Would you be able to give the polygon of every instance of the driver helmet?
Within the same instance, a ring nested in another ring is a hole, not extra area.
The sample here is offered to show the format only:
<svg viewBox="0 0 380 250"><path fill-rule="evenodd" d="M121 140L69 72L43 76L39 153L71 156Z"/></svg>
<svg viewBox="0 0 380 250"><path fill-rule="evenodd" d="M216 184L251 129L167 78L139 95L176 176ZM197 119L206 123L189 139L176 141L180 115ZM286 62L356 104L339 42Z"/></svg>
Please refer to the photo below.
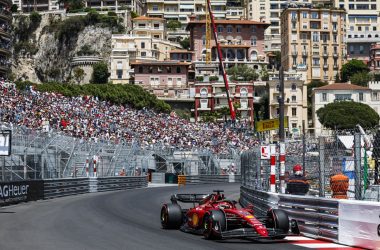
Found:
<svg viewBox="0 0 380 250"><path fill-rule="evenodd" d="M293 168L293 173L296 175L302 175L302 166L300 164L296 164Z"/></svg>

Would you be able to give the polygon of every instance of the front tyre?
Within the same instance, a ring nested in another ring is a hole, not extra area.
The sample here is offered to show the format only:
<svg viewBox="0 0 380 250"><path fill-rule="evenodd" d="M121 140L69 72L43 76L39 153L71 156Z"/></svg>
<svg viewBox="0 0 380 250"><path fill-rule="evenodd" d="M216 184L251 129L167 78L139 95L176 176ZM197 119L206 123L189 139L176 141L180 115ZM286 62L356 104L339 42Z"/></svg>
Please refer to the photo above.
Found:
<svg viewBox="0 0 380 250"><path fill-rule="evenodd" d="M164 204L162 207L160 216L162 228L167 229L179 229L182 224L183 220L183 216L181 207L177 204Z"/></svg>
<svg viewBox="0 0 380 250"><path fill-rule="evenodd" d="M226 219L225 215L222 211L218 210L213 210L215 211L211 211L204 216L203 222L204 232L203 234L206 240L217 240L222 238L221 233L226 230Z"/></svg>
<svg viewBox="0 0 380 250"><path fill-rule="evenodd" d="M284 211L280 209L271 209L273 210L269 210L267 214L268 218L268 222L267 227L281 230L283 234L288 234L289 230L289 219L285 211ZM287 236L285 235L280 235L282 236L278 236L272 237L275 239L283 239Z"/></svg>

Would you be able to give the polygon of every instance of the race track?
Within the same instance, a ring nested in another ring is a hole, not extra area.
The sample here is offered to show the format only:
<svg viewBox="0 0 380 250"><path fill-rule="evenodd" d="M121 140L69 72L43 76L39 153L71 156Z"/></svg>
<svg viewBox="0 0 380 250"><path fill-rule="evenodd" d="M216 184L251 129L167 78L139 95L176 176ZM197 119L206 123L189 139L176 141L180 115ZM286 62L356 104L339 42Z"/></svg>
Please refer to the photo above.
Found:
<svg viewBox="0 0 380 250"><path fill-rule="evenodd" d="M0 209L0 249L18 249L87 250L101 249L108 250L113 249L118 250L145 249L160 250L175 249L184 250L207 249L271 249L275 250L298 249L306 249L290 244L286 241L270 242L259 242L244 240L232 240L216 242L204 240L202 236L188 234L174 230L161 230L159 215L162 202L168 202L171 194L178 192L178 187L158 187L142 189L90 194L20 204ZM226 197L237 198L239 194L239 186L235 184L224 184L222 185L202 185L181 187L180 192L203 193L209 192L216 188L225 190Z"/></svg>

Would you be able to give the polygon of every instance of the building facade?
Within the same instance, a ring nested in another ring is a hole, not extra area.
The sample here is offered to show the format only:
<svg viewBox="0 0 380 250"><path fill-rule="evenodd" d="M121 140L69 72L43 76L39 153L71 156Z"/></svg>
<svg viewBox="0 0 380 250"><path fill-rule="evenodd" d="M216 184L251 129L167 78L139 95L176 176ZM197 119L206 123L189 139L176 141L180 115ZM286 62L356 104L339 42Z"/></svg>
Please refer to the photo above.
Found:
<svg viewBox="0 0 380 250"><path fill-rule="evenodd" d="M380 83L377 82L368 84L371 88L359 86L353 84L343 83L338 83L332 84L317 88L313 90L312 99L313 103L312 108L313 108L312 113L313 117L314 131L315 135L319 135L323 132L323 127L319 121L317 114L318 110L328 104L337 101L351 101L358 102L366 104L371 106L378 114L380 110L379 108L380 100ZM371 87L375 90L372 92Z"/></svg>
<svg viewBox="0 0 380 250"><path fill-rule="evenodd" d="M84 1L84 8L89 7L101 11L101 10L108 11L117 11L123 9L128 9L133 11L140 15L143 13L143 2L140 0L88 0ZM60 0L13 0L13 4L17 5L19 11L25 13L35 11L49 11L62 10L65 8L64 4L60 4Z"/></svg>
<svg viewBox="0 0 380 250"><path fill-rule="evenodd" d="M305 82L305 74L285 72L284 75L284 115L288 117L289 128L288 128L287 132L294 135L299 135L303 129L308 130L308 123L307 100L307 86ZM271 119L279 118L279 104L278 99L280 95L280 88L279 77L278 72L270 75L268 83L269 103L269 114Z"/></svg>
<svg viewBox="0 0 380 250"><path fill-rule="evenodd" d="M110 80L116 83L129 83L129 81L133 72L130 67L130 64L136 61L162 61L170 59L170 51L173 49L179 49L181 45L166 40L167 35L166 34L165 20L161 18L153 18L142 16L133 19L133 28L130 34L122 35L116 34L112 36L112 50L110 58L111 70L111 75Z"/></svg>
<svg viewBox="0 0 380 250"><path fill-rule="evenodd" d="M174 30L170 30L168 34L170 40L175 40L179 37L184 37L188 36L188 32L186 30L187 23L190 21L189 16L193 14L203 18L205 17L206 4L206 0L192 0L186 1L176 0L168 1L146 0L146 13L148 16L165 18L169 23L172 19L174 21L178 21L181 23L181 27ZM216 19L240 19L245 17L245 13L243 7L239 6L240 2L231 0L211 0L211 4L213 13Z"/></svg>
<svg viewBox="0 0 380 250"><path fill-rule="evenodd" d="M10 8L12 4L12 2L7 0L1 0L0 3L0 40L1 38L0 47L0 76L2 77L6 77L10 69L11 64L10 59L11 54L12 38L11 31L12 13L10 12Z"/></svg>
<svg viewBox="0 0 380 250"><path fill-rule="evenodd" d="M190 88L188 76L191 63L175 61L137 61L130 64L134 70L134 81L136 85L139 85L156 96L161 99L190 99Z"/></svg>
<svg viewBox="0 0 380 250"><path fill-rule="evenodd" d="M369 62L370 70L372 71L379 72L380 70L380 42L378 43L371 44L369 56Z"/></svg>
<svg viewBox="0 0 380 250"><path fill-rule="evenodd" d="M228 108L228 101L223 80L221 78L215 81L210 81L207 79L201 82L195 82L194 86L195 88L195 107L193 110L196 121L201 121L203 114L211 112L219 111L222 109ZM239 120L244 120L253 126L254 116L254 82L231 82L229 85L230 97L236 107L238 107L235 112L238 114ZM225 114L225 118L230 119L230 115Z"/></svg>
<svg viewBox="0 0 380 250"><path fill-rule="evenodd" d="M264 31L269 25L262 22L243 20L216 20L216 24L218 32L218 38L221 48L226 68L241 64L246 64L256 69L261 69L263 65L267 65L267 60L264 51ZM211 40L211 63L207 64L205 60L206 52L205 46L206 42L205 27L205 20L196 20L193 18L189 23L187 27L190 33L190 50L194 52L193 62L196 75L219 75L219 69L217 53L217 49L214 39Z"/></svg>
<svg viewBox="0 0 380 250"><path fill-rule="evenodd" d="M380 0L363 1L347 0L335 0L334 3L336 8L344 8L347 12L346 21L347 19L347 48L348 60L353 59L361 60L365 62L369 62L369 55L371 44L380 41L380 19L379 15L380 7Z"/></svg>
<svg viewBox="0 0 380 250"><path fill-rule="evenodd" d="M346 43L345 10L321 8L309 8L301 6L291 7L284 10L281 15L281 36L282 40L281 55L282 65L285 71L294 70L306 72L306 81L317 80L333 82L337 74L346 60Z"/></svg>

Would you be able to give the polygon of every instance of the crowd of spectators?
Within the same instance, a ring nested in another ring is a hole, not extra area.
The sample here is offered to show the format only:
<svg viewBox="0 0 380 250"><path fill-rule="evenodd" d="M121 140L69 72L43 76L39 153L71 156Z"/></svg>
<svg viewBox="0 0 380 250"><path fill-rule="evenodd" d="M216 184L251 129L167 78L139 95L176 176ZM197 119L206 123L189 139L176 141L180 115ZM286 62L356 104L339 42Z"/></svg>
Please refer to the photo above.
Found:
<svg viewBox="0 0 380 250"><path fill-rule="evenodd" d="M104 140L118 143L121 141L137 143L140 147L147 148L157 144L167 147L175 147L186 150L195 149L208 149L216 153L227 153L231 147L237 150L246 150L259 143L245 134L243 128L248 125L244 123L237 124L239 128L227 126L223 123L193 123L187 120L180 118L173 112L169 114L155 112L146 108L137 110L127 105L115 105L107 101L102 101L95 97L90 96L66 97L61 94L35 91L32 87L22 91L18 90L12 82L0 80L0 92L2 97L0 101L0 115L1 121L38 130L48 131L55 130L62 131L68 135L88 140Z"/></svg>

